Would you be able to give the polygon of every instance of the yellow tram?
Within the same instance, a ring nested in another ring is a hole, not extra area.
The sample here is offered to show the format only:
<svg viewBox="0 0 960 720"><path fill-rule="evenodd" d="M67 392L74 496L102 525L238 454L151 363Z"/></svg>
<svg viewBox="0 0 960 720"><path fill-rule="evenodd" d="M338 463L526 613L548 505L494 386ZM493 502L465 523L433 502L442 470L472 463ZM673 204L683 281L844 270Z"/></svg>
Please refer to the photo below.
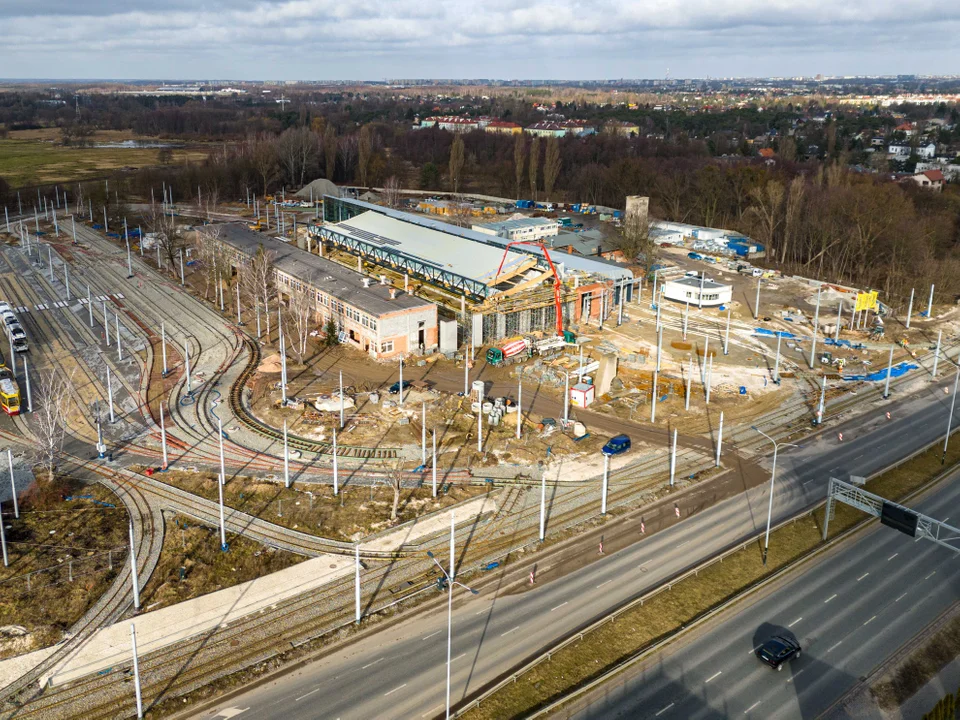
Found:
<svg viewBox="0 0 960 720"><path fill-rule="evenodd" d="M20 389L10 369L4 364L0 363L0 407L7 415L18 415L20 412Z"/></svg>

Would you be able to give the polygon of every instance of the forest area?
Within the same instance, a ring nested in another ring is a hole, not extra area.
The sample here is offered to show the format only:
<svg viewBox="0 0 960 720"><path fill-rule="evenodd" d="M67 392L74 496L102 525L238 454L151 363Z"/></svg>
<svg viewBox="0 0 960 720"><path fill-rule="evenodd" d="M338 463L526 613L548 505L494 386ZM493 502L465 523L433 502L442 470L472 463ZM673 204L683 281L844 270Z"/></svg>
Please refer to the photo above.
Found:
<svg viewBox="0 0 960 720"><path fill-rule="evenodd" d="M860 124L883 126L876 116L858 120L838 114L831 123L806 135L805 142L823 146L823 157L801 157L795 140L782 133L773 143L779 154L772 164L754 155L747 141L758 134L796 120L799 108L706 115L697 126L678 115L664 123L664 114L641 112L633 121L664 131L655 137L626 137L605 132L585 137L535 138L474 131L457 135L435 128L414 128L413 119L438 110L428 103L340 96L319 96L286 111L248 101L202 103L186 98L173 102L137 97L93 97L76 117L73 108L14 102L0 97L0 120L7 128L56 124L71 143L84 136L78 125L127 129L150 137L215 139L204 162L173 164L159 150L157 164L118 175L129 197L148 198L165 183L181 198L195 197L198 185L209 202L237 201L249 191L260 195L297 188L320 176L345 185L482 193L512 198L588 203L623 208L626 195L650 196L651 217L733 230L750 236L767 247L767 263L782 270L881 290L892 304L916 287L935 282L940 301L952 301L960 291L960 191L950 184L941 192L931 192L892 181L888 173L857 172L850 164L858 146L852 131ZM528 105L501 98L475 109L527 123L538 119ZM562 109L570 116L602 116L613 111L570 104ZM14 191L0 179L0 203L9 204ZM940 111L956 117L956 107Z"/></svg>

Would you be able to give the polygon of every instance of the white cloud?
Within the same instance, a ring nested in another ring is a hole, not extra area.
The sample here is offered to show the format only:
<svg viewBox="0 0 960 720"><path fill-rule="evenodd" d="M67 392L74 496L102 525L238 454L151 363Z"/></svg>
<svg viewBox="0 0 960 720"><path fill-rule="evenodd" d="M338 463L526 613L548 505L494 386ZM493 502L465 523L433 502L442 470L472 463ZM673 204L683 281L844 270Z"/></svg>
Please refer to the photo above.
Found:
<svg viewBox="0 0 960 720"><path fill-rule="evenodd" d="M244 0L168 1L161 7L145 0L43 0L0 6L6 37L0 48L0 72L9 77L101 77L369 78L389 76L422 77L630 77L660 75L668 65L676 76L756 75L813 72L948 72L957 66L956 33L960 26L960 4L929 6L904 11L903 3L892 0L646 0L635 2L563 0L442 0L431 2L420 0ZM928 46L940 48L936 53L910 52Z"/></svg>

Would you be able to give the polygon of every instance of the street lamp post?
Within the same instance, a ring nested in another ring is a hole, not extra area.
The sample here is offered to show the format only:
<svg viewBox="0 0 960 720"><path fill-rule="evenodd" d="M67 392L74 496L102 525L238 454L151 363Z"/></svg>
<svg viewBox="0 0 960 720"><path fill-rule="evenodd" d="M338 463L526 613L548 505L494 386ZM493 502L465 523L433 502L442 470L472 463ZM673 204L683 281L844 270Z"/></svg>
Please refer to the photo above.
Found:
<svg viewBox="0 0 960 720"><path fill-rule="evenodd" d="M776 464L779 447L781 445L796 447L793 443L777 443L775 440L755 426L750 427L772 442L774 446L774 450L771 473L768 507L768 515L766 527L763 554L763 565L765 566L767 561L770 531L771 525Z"/></svg>
<svg viewBox="0 0 960 720"><path fill-rule="evenodd" d="M950 435L958 388L958 383L960 383L960 365L958 365L955 380L949 414L948 418L947 427L941 464L945 463L949 439Z"/></svg>
<svg viewBox="0 0 960 720"><path fill-rule="evenodd" d="M450 711L451 705L451 666L452 644L452 612L453 588L455 584L475 595L479 594L477 590L471 588L455 580L455 516L451 511L450 546L450 567L449 572L442 566L432 552L428 551L427 554L440 570L447 582L448 596L448 628L446 674L446 720L452 716Z"/></svg>

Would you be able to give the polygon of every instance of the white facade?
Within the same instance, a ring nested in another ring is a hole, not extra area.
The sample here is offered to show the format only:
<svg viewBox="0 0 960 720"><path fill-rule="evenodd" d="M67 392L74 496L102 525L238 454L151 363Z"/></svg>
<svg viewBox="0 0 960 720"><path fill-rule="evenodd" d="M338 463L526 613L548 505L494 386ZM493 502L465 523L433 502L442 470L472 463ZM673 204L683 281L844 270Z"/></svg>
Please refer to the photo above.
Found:
<svg viewBox="0 0 960 720"><path fill-rule="evenodd" d="M472 230L489 235L505 238L511 241L533 241L558 235L559 227L555 220L544 218L524 218L520 219L484 224L478 224L472 225Z"/></svg>
<svg viewBox="0 0 960 720"><path fill-rule="evenodd" d="M663 297L676 302L681 303L707 307L714 307L731 302L733 289L732 285L719 283L708 278L688 277L683 277L666 281L663 286Z"/></svg>

